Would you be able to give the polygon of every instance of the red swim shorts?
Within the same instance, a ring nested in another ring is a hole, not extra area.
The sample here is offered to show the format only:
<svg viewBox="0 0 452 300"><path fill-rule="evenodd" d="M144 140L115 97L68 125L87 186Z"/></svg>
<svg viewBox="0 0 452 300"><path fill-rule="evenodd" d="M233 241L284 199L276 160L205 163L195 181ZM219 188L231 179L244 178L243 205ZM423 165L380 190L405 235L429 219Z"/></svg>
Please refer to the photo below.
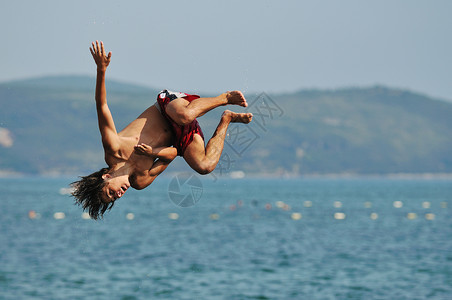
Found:
<svg viewBox="0 0 452 300"><path fill-rule="evenodd" d="M158 94L157 101L161 113L171 126L172 129L175 136L173 141L173 145L177 150L179 156L183 156L185 151L188 146L193 140L195 134L199 134L204 140L204 136L197 120L193 120L190 124L184 125L179 125L171 119L171 118L166 112L166 106L173 100L179 98L183 98L190 102L201 97L197 95L191 95L183 93L173 92L166 90L164 90Z"/></svg>

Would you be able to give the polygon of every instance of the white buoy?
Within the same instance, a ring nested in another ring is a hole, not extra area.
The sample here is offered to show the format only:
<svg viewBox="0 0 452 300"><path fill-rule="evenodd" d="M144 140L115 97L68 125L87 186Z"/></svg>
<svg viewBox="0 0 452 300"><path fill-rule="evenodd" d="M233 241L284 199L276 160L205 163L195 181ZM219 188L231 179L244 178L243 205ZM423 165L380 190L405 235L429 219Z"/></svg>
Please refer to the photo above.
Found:
<svg viewBox="0 0 452 300"><path fill-rule="evenodd" d="M74 188L72 187L66 187L64 188L60 188L59 193L62 195L67 195L71 194L74 190Z"/></svg>
<svg viewBox="0 0 452 300"><path fill-rule="evenodd" d="M179 217L180 216L176 213L169 213L168 216L169 219L173 220L177 220Z"/></svg>
<svg viewBox="0 0 452 300"><path fill-rule="evenodd" d="M53 216L54 216L54 219L59 220L64 219L65 217L65 213L63 212L55 212Z"/></svg>
<svg viewBox="0 0 452 300"><path fill-rule="evenodd" d="M81 216L83 220L84 219L91 219L91 218L88 212L83 212Z"/></svg>
<svg viewBox="0 0 452 300"><path fill-rule="evenodd" d="M401 208L403 205L402 201L394 201L393 204L394 207L397 208Z"/></svg>
<svg viewBox="0 0 452 300"><path fill-rule="evenodd" d="M283 208L285 204L283 201L276 201L276 203L275 203L278 208Z"/></svg>
<svg viewBox="0 0 452 300"><path fill-rule="evenodd" d="M429 220L434 220L435 218L435 214L431 213L427 213L425 216L426 219Z"/></svg>
<svg viewBox="0 0 452 300"><path fill-rule="evenodd" d="M212 220L218 220L220 218L219 214L213 213L214 214L210 214L209 218Z"/></svg>
<svg viewBox="0 0 452 300"><path fill-rule="evenodd" d="M294 220L300 220L302 218L302 214L297 212L295 212L291 214L291 218Z"/></svg>
<svg viewBox="0 0 452 300"><path fill-rule="evenodd" d="M431 203L427 201L426 201L422 203L422 207L425 209L429 209L431 207Z"/></svg>
<svg viewBox="0 0 452 300"><path fill-rule="evenodd" d="M234 171L230 172L230 177L234 179L241 179L245 177L245 173L242 171Z"/></svg>
<svg viewBox="0 0 452 300"><path fill-rule="evenodd" d="M340 212L336 212L334 215L334 218L338 220L344 220L346 217L345 213Z"/></svg>
<svg viewBox="0 0 452 300"><path fill-rule="evenodd" d="M413 220L417 218L417 214L415 213L409 213L408 212L407 217L409 220Z"/></svg>

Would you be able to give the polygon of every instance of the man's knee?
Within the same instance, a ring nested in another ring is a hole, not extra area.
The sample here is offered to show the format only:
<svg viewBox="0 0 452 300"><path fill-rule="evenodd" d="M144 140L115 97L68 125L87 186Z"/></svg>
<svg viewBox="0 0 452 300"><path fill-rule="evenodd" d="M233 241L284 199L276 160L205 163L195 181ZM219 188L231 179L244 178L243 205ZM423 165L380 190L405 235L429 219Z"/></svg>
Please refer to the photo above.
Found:
<svg viewBox="0 0 452 300"><path fill-rule="evenodd" d="M178 119L179 119L177 123L180 125L184 126L190 124L195 118L194 114L190 112L190 110L186 109L184 111L179 114Z"/></svg>
<svg viewBox="0 0 452 300"><path fill-rule="evenodd" d="M168 114L172 119L172 120L178 124L178 125L183 126L190 124L195 118L194 118L192 113L187 109L183 109L185 110L181 110L172 112L168 112Z"/></svg>
<svg viewBox="0 0 452 300"><path fill-rule="evenodd" d="M215 169L215 165L203 164L200 165L196 167L198 168L195 168L195 171L202 175L206 175L210 173Z"/></svg>
<svg viewBox="0 0 452 300"><path fill-rule="evenodd" d="M183 126L191 123L196 117L194 114L194 112L182 103L176 102L178 99L172 102L168 105L166 110L167 114L171 117L171 119L179 125Z"/></svg>

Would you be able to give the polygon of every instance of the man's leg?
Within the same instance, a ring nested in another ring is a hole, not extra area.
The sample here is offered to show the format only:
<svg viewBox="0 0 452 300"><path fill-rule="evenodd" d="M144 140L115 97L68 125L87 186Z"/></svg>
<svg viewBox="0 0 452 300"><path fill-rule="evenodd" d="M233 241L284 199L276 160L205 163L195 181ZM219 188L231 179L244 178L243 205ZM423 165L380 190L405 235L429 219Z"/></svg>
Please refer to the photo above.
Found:
<svg viewBox="0 0 452 300"><path fill-rule="evenodd" d="M228 92L216 97L210 98L199 98L194 100L190 102L182 98L180 98L173 100L168 104L166 108L166 112L171 118L175 122L180 125L185 125L191 123L195 119L203 115L207 112L217 107L230 104L235 105L246 107L247 103L242 93L238 91L231 91L233 92Z"/></svg>
<svg viewBox="0 0 452 300"><path fill-rule="evenodd" d="M247 124L247 123L251 122L252 117L252 113L236 113L226 110L223 114L219 123L212 137L205 148L204 144L204 140L196 133L192 142L186 149L184 153L184 158L190 167L201 174L207 174L213 171L218 163L224 146L224 141L228 127L231 122L238 122Z"/></svg>

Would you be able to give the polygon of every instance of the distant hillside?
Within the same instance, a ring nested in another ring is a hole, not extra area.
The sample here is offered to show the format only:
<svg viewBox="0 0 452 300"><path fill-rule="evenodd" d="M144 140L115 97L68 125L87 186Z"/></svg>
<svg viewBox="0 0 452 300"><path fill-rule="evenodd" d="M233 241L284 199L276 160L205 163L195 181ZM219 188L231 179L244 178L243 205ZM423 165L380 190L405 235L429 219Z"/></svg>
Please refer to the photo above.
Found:
<svg viewBox="0 0 452 300"><path fill-rule="evenodd" d="M266 95L245 95L251 104L249 110L255 114L255 119L250 127L231 127L225 149L223 163L216 173L242 170L249 173L310 174L342 173L365 174L410 173L452 173L452 104L407 91L378 87L321 91L323 90L308 90L290 94ZM104 166L102 150L97 125L94 98L95 78L79 76L64 76L39 78L0 84L0 170L34 174L84 174ZM118 129L122 128L155 101L158 90L107 80L108 100ZM217 124L221 109L200 118L206 137L210 137ZM173 170L184 168L185 164L180 157L173 165ZM245 128L246 132L237 140L237 133ZM244 109L231 107L238 112Z"/></svg>

